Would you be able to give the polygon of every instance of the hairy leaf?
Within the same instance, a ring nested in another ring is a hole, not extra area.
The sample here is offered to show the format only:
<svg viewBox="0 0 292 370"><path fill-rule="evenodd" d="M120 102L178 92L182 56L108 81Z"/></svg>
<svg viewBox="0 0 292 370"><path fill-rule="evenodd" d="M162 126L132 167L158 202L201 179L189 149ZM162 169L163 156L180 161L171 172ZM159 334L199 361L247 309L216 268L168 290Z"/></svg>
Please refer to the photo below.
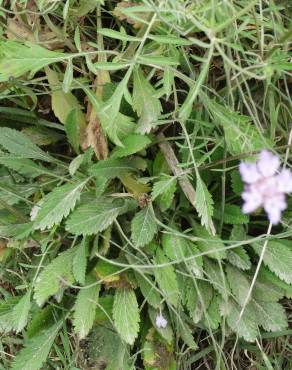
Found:
<svg viewBox="0 0 292 370"><path fill-rule="evenodd" d="M92 278L88 278L86 282L89 285L93 285L88 288L83 288L79 290L73 310L73 323L75 332L77 333L80 339L86 338L93 325L96 313L97 305L99 296L100 288L100 284L96 284L96 280Z"/></svg>
<svg viewBox="0 0 292 370"><path fill-rule="evenodd" d="M114 149L111 156L113 158L120 158L128 156L136 153L144 149L150 144L151 144L151 139L146 135L135 134L131 134L122 140L123 147L119 147Z"/></svg>
<svg viewBox="0 0 292 370"><path fill-rule="evenodd" d="M77 184L66 184L58 188L58 186L44 198L41 202L39 206L40 208L34 221L34 225L35 229L39 229L43 230L47 228L51 228L52 226L61 222L63 218L68 216L71 211L75 208L76 203L80 198L81 192L88 180L82 182Z"/></svg>
<svg viewBox="0 0 292 370"><path fill-rule="evenodd" d="M281 241L272 240L267 243L267 247L263 258L264 264L268 266L270 270L274 272L280 279L284 280L287 284L292 284L292 249ZM260 255L262 248L262 242L257 242L252 244L253 248L258 255Z"/></svg>
<svg viewBox="0 0 292 370"><path fill-rule="evenodd" d="M49 264L42 271L37 279L35 286L35 292L34 297L38 305L40 306L51 296L55 294L67 283L73 283L74 279L72 271L72 264L74 256L76 252L75 247L61 253Z"/></svg>
<svg viewBox="0 0 292 370"><path fill-rule="evenodd" d="M134 69L133 92L133 107L136 112L140 118L138 122L138 126L137 131L141 133L149 133L153 127L157 124L162 108L160 101L155 95L156 91L146 78L144 76L143 72L138 68Z"/></svg>
<svg viewBox="0 0 292 370"><path fill-rule="evenodd" d="M123 288L121 289L117 289L115 294L113 312L113 317L115 326L122 339L127 343L132 345L137 337L139 330L139 322L140 320L139 309L135 293L132 289Z"/></svg>
<svg viewBox="0 0 292 370"><path fill-rule="evenodd" d="M0 145L12 154L16 155L22 158L33 159L37 159L50 162L52 161L52 157L48 154L43 151L36 145L23 133L13 129L6 127L0 127Z"/></svg>
<svg viewBox="0 0 292 370"><path fill-rule="evenodd" d="M134 244L138 247L144 246L150 242L153 238L157 231L157 226L154 213L152 206L147 206L138 212L133 219L131 225L131 237Z"/></svg>
<svg viewBox="0 0 292 370"><path fill-rule="evenodd" d="M215 233L215 228L213 224L212 218L213 214L213 201L212 197L203 181L200 176L197 176L197 178L195 204L196 209L201 219L201 224L206 227L206 228L210 233L214 235Z"/></svg>
<svg viewBox="0 0 292 370"><path fill-rule="evenodd" d="M154 261L156 265L167 265L162 267L154 265L154 274L157 282L161 290L166 301L174 306L177 306L179 301L179 290L175 272L173 266L168 264L169 260L160 248L158 248L155 256Z"/></svg>
<svg viewBox="0 0 292 370"><path fill-rule="evenodd" d="M66 223L66 230L74 234L81 235L89 235L96 234L104 230L113 223L118 216L119 215L127 211L127 203L119 199L115 200L108 199L104 198L98 198L93 202L86 204L82 205L72 212Z"/></svg>

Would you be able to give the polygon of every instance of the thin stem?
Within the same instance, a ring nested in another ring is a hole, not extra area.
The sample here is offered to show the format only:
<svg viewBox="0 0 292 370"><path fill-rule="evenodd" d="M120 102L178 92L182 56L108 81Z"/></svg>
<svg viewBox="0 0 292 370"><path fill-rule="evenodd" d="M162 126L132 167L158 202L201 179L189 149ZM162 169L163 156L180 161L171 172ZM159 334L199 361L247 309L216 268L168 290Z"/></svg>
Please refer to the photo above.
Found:
<svg viewBox="0 0 292 370"><path fill-rule="evenodd" d="M238 325L244 313L246 307L251 297L253 289L257 279L259 271L261 267L266 250L268 242L268 238L267 237L264 243L256 269L255 273L254 274L253 279L246 297L238 319L237 324ZM271 233L272 227L272 223L270 222L266 236L269 236Z"/></svg>

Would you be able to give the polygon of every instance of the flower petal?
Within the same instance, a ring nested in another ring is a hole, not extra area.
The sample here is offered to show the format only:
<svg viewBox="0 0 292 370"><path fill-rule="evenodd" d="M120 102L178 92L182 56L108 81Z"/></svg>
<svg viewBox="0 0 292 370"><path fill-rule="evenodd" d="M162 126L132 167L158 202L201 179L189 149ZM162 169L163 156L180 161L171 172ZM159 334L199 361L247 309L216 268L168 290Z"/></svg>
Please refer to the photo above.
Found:
<svg viewBox="0 0 292 370"><path fill-rule="evenodd" d="M242 193L242 197L244 201L244 203L242 209L243 213L251 213L253 212L262 205L262 201L263 201L262 195L258 192L257 192L249 190Z"/></svg>
<svg viewBox="0 0 292 370"><path fill-rule="evenodd" d="M291 193L292 191L292 175L291 171L287 169L283 169L279 174L277 177L277 179L278 191L286 193Z"/></svg>
<svg viewBox="0 0 292 370"><path fill-rule="evenodd" d="M242 179L245 183L250 184L257 182L262 176L258 170L257 165L254 163L241 162L239 166L239 170Z"/></svg>
<svg viewBox="0 0 292 370"><path fill-rule="evenodd" d="M258 169L263 176L265 177L269 177L275 175L280 165L280 161L279 157L275 155L271 152L266 150L263 150L260 154L259 161L258 159L257 165Z"/></svg>

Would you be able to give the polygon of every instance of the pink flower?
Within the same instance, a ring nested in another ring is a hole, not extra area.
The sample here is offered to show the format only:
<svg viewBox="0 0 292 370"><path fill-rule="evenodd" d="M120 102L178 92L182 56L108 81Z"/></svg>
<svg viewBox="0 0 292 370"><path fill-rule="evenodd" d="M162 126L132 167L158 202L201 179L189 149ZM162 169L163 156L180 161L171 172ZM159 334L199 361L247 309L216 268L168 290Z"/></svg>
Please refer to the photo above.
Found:
<svg viewBox="0 0 292 370"><path fill-rule="evenodd" d="M260 207L263 207L268 216L269 220L272 224L278 224L281 219L281 212L287 208L285 196L286 193L292 193L292 175L291 171L287 169L282 169L279 173L280 161L279 157L264 149L260 154L258 161L255 163L249 163L243 162L239 165L239 169L242 179L245 184L245 189L242 195L244 202L242 209L244 214L253 212Z"/></svg>

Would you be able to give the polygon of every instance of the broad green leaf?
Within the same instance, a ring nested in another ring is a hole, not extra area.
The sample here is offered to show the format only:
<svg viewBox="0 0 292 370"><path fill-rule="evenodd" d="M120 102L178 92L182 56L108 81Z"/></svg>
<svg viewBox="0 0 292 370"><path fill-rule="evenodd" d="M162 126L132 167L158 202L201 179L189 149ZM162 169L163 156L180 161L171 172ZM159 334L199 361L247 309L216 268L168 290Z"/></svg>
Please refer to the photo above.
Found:
<svg viewBox="0 0 292 370"><path fill-rule="evenodd" d="M77 248L76 253L73 260L73 274L75 278L79 283L84 285L85 283L85 278L87 263L87 246L86 242L83 241Z"/></svg>
<svg viewBox="0 0 292 370"><path fill-rule="evenodd" d="M74 329L80 339L84 339L88 334L92 327L94 322L100 290L100 284L93 284L97 282L92 278L88 278L85 284L92 285L89 288L83 288L79 290L73 310L73 321Z"/></svg>
<svg viewBox="0 0 292 370"><path fill-rule="evenodd" d="M55 71L47 67L45 70L50 85L52 90L52 108L54 113L61 123L65 124L69 114L74 109L80 129L84 129L86 126L86 121L84 113L82 112L82 108L77 99L71 92L66 93L65 94L61 88L58 88L61 84L59 80L58 75Z"/></svg>
<svg viewBox="0 0 292 370"><path fill-rule="evenodd" d="M198 213L201 219L201 224L206 227L207 230L213 235L214 235L216 231L212 220L213 212L213 201L212 197L207 188L205 184L199 175L197 175L196 193L195 200L195 206Z"/></svg>
<svg viewBox="0 0 292 370"><path fill-rule="evenodd" d="M233 225L240 224L245 224L249 222L249 218L248 215L242 213L242 211L240 207L236 205L229 204L225 204L224 209L224 213L222 216L222 214L219 207L215 207L214 216L215 218L220 219L223 217L223 221L224 223Z"/></svg>
<svg viewBox="0 0 292 370"><path fill-rule="evenodd" d="M284 295L288 298L292 298L292 285L290 285L286 283L280 279L272 272L267 268L263 266L261 266L261 268L259 272L258 278L270 283L272 286L277 287L283 290L284 291Z"/></svg>
<svg viewBox="0 0 292 370"><path fill-rule="evenodd" d="M0 164L22 175L27 177L34 178L43 174L47 173L47 170L31 160L32 159L22 158L21 156L17 155L13 155L4 153L0 153Z"/></svg>
<svg viewBox="0 0 292 370"><path fill-rule="evenodd" d="M4 82L9 80L9 78L16 78L20 77L30 71L32 75L36 72L49 64L61 61L68 57L65 53L59 52L51 51L42 47L35 43L26 42L24 43L8 40L10 41L2 41L0 45L1 52L0 65L0 82Z"/></svg>
<svg viewBox="0 0 292 370"><path fill-rule="evenodd" d="M4 334L15 329L15 318L13 314L13 311L19 302L19 299L14 297L9 297L5 300L1 300L0 303L0 333Z"/></svg>
<svg viewBox="0 0 292 370"><path fill-rule="evenodd" d="M156 288L152 278L151 275L142 275L137 272L135 272L135 276L138 283L140 289L144 297L148 303L148 304L157 309L161 306L161 298Z"/></svg>
<svg viewBox="0 0 292 370"><path fill-rule="evenodd" d="M264 330L274 332L283 330L287 328L288 324L286 314L284 309L282 305L278 303L274 302L265 302L252 299L249 305L250 305L255 314L256 319L258 324L264 328Z"/></svg>
<svg viewBox="0 0 292 370"><path fill-rule="evenodd" d="M131 238L136 247L141 247L149 243L153 238L157 231L157 225L153 209L151 205L149 205L138 212L133 219L131 225Z"/></svg>
<svg viewBox="0 0 292 370"><path fill-rule="evenodd" d="M34 225L35 229L39 229L43 230L47 228L50 228L55 225L60 223L65 216L66 218L74 208L77 202L80 198L81 192L88 180L82 182L77 184L66 184L58 188L57 187L51 192L42 199L39 205L40 209L38 211L35 219L34 220Z"/></svg>
<svg viewBox="0 0 292 370"><path fill-rule="evenodd" d="M149 133L156 124L162 111L162 107L159 99L155 96L156 92L152 85L150 83L145 77L141 69L138 68L134 70L133 85L133 108L137 113L139 117L137 132L144 134L145 133Z"/></svg>
<svg viewBox="0 0 292 370"><path fill-rule="evenodd" d="M62 323L58 323L48 329L43 331L38 335L33 337L25 342L25 347L18 353L13 362L11 369L14 370L39 370L45 362L53 344L58 333L61 327Z"/></svg>
<svg viewBox="0 0 292 370"><path fill-rule="evenodd" d="M166 210L170 207L176 190L177 182L175 177L168 176L163 176L160 180L154 183L152 193L152 200L154 200L157 198L162 210Z"/></svg>
<svg viewBox="0 0 292 370"><path fill-rule="evenodd" d="M251 268L251 262L249 257L246 251L243 246L241 247L237 247L227 252L227 258L230 263L236 267L243 270L247 270Z"/></svg>
<svg viewBox="0 0 292 370"><path fill-rule="evenodd" d="M163 234L162 239L162 244L163 250L166 255L170 260L175 261L181 261L186 264L186 265L191 272L197 276L202 276L203 258L200 256L190 259L187 258L200 254L200 252L195 245L185 238L181 236L173 234ZM184 261L184 259L188 259L188 260Z"/></svg>
<svg viewBox="0 0 292 370"><path fill-rule="evenodd" d="M122 143L123 147L119 147L114 149L111 156L113 158L120 158L128 156L136 153L144 149L150 144L151 144L151 139L146 135L135 134L131 134L121 141L123 142Z"/></svg>
<svg viewBox="0 0 292 370"><path fill-rule="evenodd" d="M74 109L72 109L68 114L66 118L65 124L64 126L67 137L69 142L72 146L76 153L79 153L80 139L80 126L78 110Z"/></svg>
<svg viewBox="0 0 292 370"><path fill-rule="evenodd" d="M105 370L134 370L133 364L133 359L130 359L130 354L129 347L111 327L107 327L103 325L97 325L99 326L94 326L92 331L89 336L88 341L88 350L89 358L96 363L100 363L104 366L106 366Z"/></svg>
<svg viewBox="0 0 292 370"><path fill-rule="evenodd" d="M66 230L74 234L81 235L92 235L104 230L113 223L119 214L124 213L127 209L127 204L123 201L119 199L115 200L112 200L104 198L98 198L93 202L80 206L71 214L66 223Z"/></svg>
<svg viewBox="0 0 292 370"><path fill-rule="evenodd" d="M13 308L12 315L14 323L13 327L16 332L18 333L22 331L26 325L28 321L29 312L31 307L31 293L32 292L28 291Z"/></svg>
<svg viewBox="0 0 292 370"><path fill-rule="evenodd" d="M139 324L140 318L139 309L135 293L132 289L123 288L121 289L117 289L115 294L113 312L113 317L115 326L119 334L124 341L130 345L134 344L135 338L137 337L139 330Z"/></svg>
<svg viewBox="0 0 292 370"><path fill-rule="evenodd" d="M50 263L44 268L38 277L35 284L35 292L34 297L38 305L40 306L51 296L57 293L66 284L72 284L74 281L74 277L72 271L72 265L74 256L76 252L75 247L61 253Z"/></svg>
<svg viewBox="0 0 292 370"><path fill-rule="evenodd" d="M109 158L111 159L106 159L102 160L90 167L89 172L92 175L96 176L97 178L102 177L108 180L125 175L129 173L137 170L134 164L134 162L129 159L115 159Z"/></svg>
<svg viewBox="0 0 292 370"><path fill-rule="evenodd" d="M179 301L179 295L180 295L177 281L175 271L173 266L169 264L169 260L160 248L158 248L155 255L154 259L154 266L153 268L155 277L161 291L167 303L174 305L172 306L177 306ZM155 265L166 265L162 267L158 266L156 267Z"/></svg>
<svg viewBox="0 0 292 370"><path fill-rule="evenodd" d="M204 258L204 266L205 274L207 277L210 284L212 284L213 288L219 292L222 296L222 297L226 299L229 295L230 294L229 287L222 265L220 269L220 265L219 262L213 261L207 258Z"/></svg>
<svg viewBox="0 0 292 370"><path fill-rule="evenodd" d="M4 148L10 153L18 156L22 158L43 160L44 161L50 162L54 159L48 154L43 151L36 145L23 133L13 129L6 127L0 127L0 145Z"/></svg>
<svg viewBox="0 0 292 370"><path fill-rule="evenodd" d="M218 259L218 258L222 259L226 257L225 245L219 237L211 235L206 229L195 222L193 220L192 225L195 235L195 236L199 238L196 242L196 244L203 253L212 258Z"/></svg>
<svg viewBox="0 0 292 370"><path fill-rule="evenodd" d="M219 308L220 299L218 295L214 295L208 308L204 318L204 323L206 327L212 330L217 330L219 326L221 321L220 312L220 306Z"/></svg>
<svg viewBox="0 0 292 370"><path fill-rule="evenodd" d="M228 307L227 322L229 326L233 331L237 333L239 337L243 338L247 341L250 342L255 340L259 332L258 331L257 323L255 322L253 313L247 305L243 315L239 321L239 316L241 311L241 307L236 304L232 299L228 303Z"/></svg>
<svg viewBox="0 0 292 370"><path fill-rule="evenodd" d="M124 81L119 90L116 90L116 95L113 94L111 98L104 103L99 97L86 87L82 87L85 92L97 115L104 131L113 143L114 143L118 146L123 146L121 140L122 140L134 131L136 125L133 123L133 119L119 112L121 101L124 93L125 93L129 76L127 74L127 80Z"/></svg>
<svg viewBox="0 0 292 370"><path fill-rule="evenodd" d="M243 306L247 297L250 287L251 283L245 273L238 269L230 265L229 264L226 268L227 278L232 292L236 300L239 304L239 305Z"/></svg>
<svg viewBox="0 0 292 370"><path fill-rule="evenodd" d="M267 247L263 258L264 264L280 278L289 284L292 284L292 248L280 241L272 240L267 243ZM256 253L260 255L262 248L262 242L256 242L252 244L252 245Z"/></svg>
<svg viewBox="0 0 292 370"><path fill-rule="evenodd" d="M186 305L192 319L196 325L202 319L204 314L208 309L214 295L213 287L207 281L201 280L196 284L191 283L187 293L187 300Z"/></svg>
<svg viewBox="0 0 292 370"><path fill-rule="evenodd" d="M285 290L268 280L261 274L260 273L257 277L256 283L255 283L252 294L255 300L265 302L277 302L280 300L279 299L283 298L285 294Z"/></svg>

